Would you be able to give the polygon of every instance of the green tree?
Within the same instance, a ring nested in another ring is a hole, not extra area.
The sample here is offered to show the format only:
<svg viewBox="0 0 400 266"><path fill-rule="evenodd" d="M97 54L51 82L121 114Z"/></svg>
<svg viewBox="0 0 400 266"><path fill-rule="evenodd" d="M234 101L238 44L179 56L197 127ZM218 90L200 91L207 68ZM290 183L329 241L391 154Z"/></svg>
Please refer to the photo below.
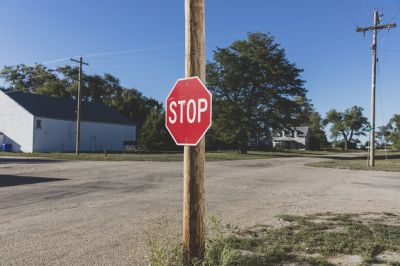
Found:
<svg viewBox="0 0 400 266"><path fill-rule="evenodd" d="M213 56L213 62L207 62L207 85L213 94L214 105L213 110L215 138L223 142L236 144L242 154L246 152L249 138L253 136L262 137L262 135L268 135L271 128L277 129L287 127L292 127L301 122L297 120L308 101L304 101L307 92L304 86L304 82L300 77L302 69L297 68L295 64L289 62L285 55L285 50L276 43L271 35L257 32L248 34L247 39L235 41L227 48L217 48Z"/></svg>
<svg viewBox="0 0 400 266"><path fill-rule="evenodd" d="M143 125L139 131L138 140L139 148L148 151L162 151L174 149L176 148L176 146L165 127L165 113L161 112L157 110L152 110L146 119Z"/></svg>
<svg viewBox="0 0 400 266"><path fill-rule="evenodd" d="M394 114L394 115L390 120L387 126L386 125L388 132L388 138L392 144L394 148L399 149L400 149L400 115L398 114Z"/></svg>
<svg viewBox="0 0 400 266"><path fill-rule="evenodd" d="M143 96L143 94L134 88L131 89L123 88L120 95L116 95L113 97L114 101L113 100L112 106L118 111L124 114L128 117L133 121L138 124L139 128L144 124L146 119L151 112L154 111L161 113L163 109L162 103L161 103L154 99Z"/></svg>
<svg viewBox="0 0 400 266"><path fill-rule="evenodd" d="M35 66L27 66L23 64L12 66L5 66L0 72L0 77L4 79L4 81L10 85L8 89L17 90L31 93L47 95L53 96L64 97L68 95L65 91L65 84L59 79L57 75L48 69L44 66L40 64L36 64Z"/></svg>
<svg viewBox="0 0 400 266"><path fill-rule="evenodd" d="M153 109L162 112L162 103L152 98L145 97L142 93L135 89L130 89L122 87L119 79L112 75L107 73L103 75L90 75L83 73L82 101L89 102L103 103L120 112L138 124L139 129ZM76 99L78 84L78 68L67 65L60 67L55 70L51 70L40 64L31 67L21 64L13 66L6 66L0 72L0 76L9 87L4 90L17 90L37 94Z"/></svg>
<svg viewBox="0 0 400 266"><path fill-rule="evenodd" d="M327 138L324 129L324 122L319 113L315 111L309 113L308 118L308 124L310 132L310 149L313 150L318 150L322 148L327 147L328 141L327 143Z"/></svg>
<svg viewBox="0 0 400 266"><path fill-rule="evenodd" d="M325 126L326 125L330 124L331 137L336 141L340 138L344 143L344 149L348 151L350 144L354 139L356 137L360 136L364 136L368 126L368 122L367 118L363 116L363 108L358 106L354 106L342 112L339 112L334 109L330 110L326 115L324 122Z"/></svg>
<svg viewBox="0 0 400 266"><path fill-rule="evenodd" d="M61 78L64 83L64 87L65 93L68 97L72 98L76 98L77 94L78 84L79 73L79 69L77 66L73 67L69 65L64 65L66 66L58 67L55 72L61 74L60 80ZM81 93L85 95L85 85L86 75L87 74L83 73L83 88Z"/></svg>
<svg viewBox="0 0 400 266"><path fill-rule="evenodd" d="M376 133L376 142L381 146L382 146L386 145L389 140L391 133L390 127L389 125L386 125L378 127L378 129Z"/></svg>

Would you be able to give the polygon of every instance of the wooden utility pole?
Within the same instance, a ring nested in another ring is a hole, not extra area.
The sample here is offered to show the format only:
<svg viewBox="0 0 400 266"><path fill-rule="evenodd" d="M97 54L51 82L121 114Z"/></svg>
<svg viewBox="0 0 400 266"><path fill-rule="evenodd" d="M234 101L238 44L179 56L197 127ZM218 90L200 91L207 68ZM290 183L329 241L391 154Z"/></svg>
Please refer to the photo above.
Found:
<svg viewBox="0 0 400 266"><path fill-rule="evenodd" d="M184 186L183 191L184 195L183 218L183 237L184 259L186 264L190 264L192 258L203 258L205 249L205 223L204 219L205 213L204 172L205 164L205 136L200 141L197 146L184 146L184 168L183 172L184 178ZM185 77L189 77L198 76L205 84L205 35L204 12L204 0L185 0Z"/></svg>
<svg viewBox="0 0 400 266"><path fill-rule="evenodd" d="M396 27L396 23L381 25L380 20L379 11L375 9L374 12L374 25L369 27L362 28L358 27L356 29L357 32L362 32L364 33L368 31L373 31L372 56L372 75L371 96L370 125L369 148L369 154L368 167L375 167L375 109L376 87L376 73L377 51L377 36L378 30L384 29L388 29Z"/></svg>
<svg viewBox="0 0 400 266"><path fill-rule="evenodd" d="M71 59L71 61L73 61L79 63L79 75L78 82L77 101L76 121L76 155L79 155L80 149L80 124L81 106L81 97L82 79L83 75L82 68L83 64L88 65L90 64L83 62L83 58L81 57L80 56L80 60Z"/></svg>

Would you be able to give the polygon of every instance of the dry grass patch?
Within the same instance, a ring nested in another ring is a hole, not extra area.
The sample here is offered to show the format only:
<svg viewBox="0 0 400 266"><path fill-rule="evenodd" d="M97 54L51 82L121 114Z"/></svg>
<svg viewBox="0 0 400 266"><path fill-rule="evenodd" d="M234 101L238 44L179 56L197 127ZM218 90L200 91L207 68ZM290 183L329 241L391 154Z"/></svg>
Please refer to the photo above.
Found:
<svg viewBox="0 0 400 266"><path fill-rule="evenodd" d="M376 263L385 263L389 265L400 265L398 258L400 254L400 215L390 213L380 214L376 213L356 214L338 214L326 213L321 214L302 216L283 215L278 218L286 222L286 226L280 228L258 225L253 227L242 229L228 225L224 225L215 219L211 219L207 239L205 260L193 262L196 265L361 265L372 265ZM149 260L150 265L181 265L178 258L178 264L163 263L159 264ZM175 246L175 251L181 249L178 241ZM173 257L179 257L181 253L177 253ZM164 250L159 254L165 254Z"/></svg>
<svg viewBox="0 0 400 266"><path fill-rule="evenodd" d="M311 163L306 164L307 166L329 168L333 168L355 170L380 171L390 171L395 172L400 171L400 156L396 154L396 155L392 154L387 161L384 156L378 156L375 162L375 167L368 167L366 158L344 158Z"/></svg>

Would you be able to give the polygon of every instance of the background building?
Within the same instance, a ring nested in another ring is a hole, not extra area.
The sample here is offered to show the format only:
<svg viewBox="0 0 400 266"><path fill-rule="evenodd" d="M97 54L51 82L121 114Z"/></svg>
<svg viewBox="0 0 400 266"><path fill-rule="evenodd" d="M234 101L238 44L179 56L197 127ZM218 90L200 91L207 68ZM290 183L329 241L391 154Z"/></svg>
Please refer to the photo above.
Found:
<svg viewBox="0 0 400 266"><path fill-rule="evenodd" d="M24 152L69 152L75 150L76 130L76 101L69 99L30 94L19 92L0 92L0 142L12 144L11 150L15 152L21 151ZM103 104L82 102L81 109L81 151L95 152L98 151L123 151L124 144L136 141L136 125L124 116Z"/></svg>
<svg viewBox="0 0 400 266"><path fill-rule="evenodd" d="M309 140L310 138L309 127L295 127L294 129L288 130L283 130L280 132L276 132L273 134L272 143L274 148L293 149L301 149L308 150L309 148Z"/></svg>

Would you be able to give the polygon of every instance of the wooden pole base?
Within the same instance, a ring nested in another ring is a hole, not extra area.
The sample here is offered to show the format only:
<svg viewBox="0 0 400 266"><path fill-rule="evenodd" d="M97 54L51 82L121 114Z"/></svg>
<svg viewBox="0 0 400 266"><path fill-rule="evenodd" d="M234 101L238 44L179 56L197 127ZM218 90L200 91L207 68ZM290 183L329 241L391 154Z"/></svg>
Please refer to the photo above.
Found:
<svg viewBox="0 0 400 266"><path fill-rule="evenodd" d="M191 258L203 258L205 249L205 223L204 219L205 209L204 174L205 154L205 140L204 137L196 147L186 146L184 148L184 195L183 218L183 245L186 264L190 264Z"/></svg>

